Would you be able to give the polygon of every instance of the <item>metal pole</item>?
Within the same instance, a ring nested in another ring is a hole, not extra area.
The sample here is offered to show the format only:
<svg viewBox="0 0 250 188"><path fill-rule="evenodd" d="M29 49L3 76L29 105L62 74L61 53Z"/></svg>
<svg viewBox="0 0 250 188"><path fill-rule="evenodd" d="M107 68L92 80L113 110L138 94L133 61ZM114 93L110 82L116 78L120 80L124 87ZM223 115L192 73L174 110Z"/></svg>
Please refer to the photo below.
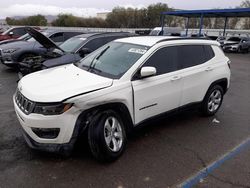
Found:
<svg viewBox="0 0 250 188"><path fill-rule="evenodd" d="M225 21L223 33L223 36L225 36L227 25L228 17L225 17Z"/></svg>
<svg viewBox="0 0 250 188"><path fill-rule="evenodd" d="M188 36L189 24L189 16L186 21L186 36Z"/></svg>
<svg viewBox="0 0 250 188"><path fill-rule="evenodd" d="M164 29L164 23L165 15L163 14L161 14L161 35L163 35Z"/></svg>
<svg viewBox="0 0 250 188"><path fill-rule="evenodd" d="M203 26L203 14L201 14L200 21L200 27L199 32L199 36L201 36L201 34Z"/></svg>

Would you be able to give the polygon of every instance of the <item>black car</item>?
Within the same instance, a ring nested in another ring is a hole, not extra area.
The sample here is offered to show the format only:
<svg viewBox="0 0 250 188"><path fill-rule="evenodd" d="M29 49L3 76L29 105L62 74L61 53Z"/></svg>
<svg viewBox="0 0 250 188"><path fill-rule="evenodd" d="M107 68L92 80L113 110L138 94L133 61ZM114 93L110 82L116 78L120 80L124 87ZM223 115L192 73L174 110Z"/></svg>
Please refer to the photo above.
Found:
<svg viewBox="0 0 250 188"><path fill-rule="evenodd" d="M55 49L43 56L39 56L27 59L27 60L21 63L19 69L22 75L24 75L43 69L49 68L66 64L74 63L82 59L86 55L109 42L119 38L123 38L132 36L136 35L131 33L125 32L117 32L95 33L91 33L79 35L71 38L58 46L52 42L48 39L47 40L38 32L34 30L30 35L32 35L38 41L45 46L47 42L47 48Z"/></svg>
<svg viewBox="0 0 250 188"><path fill-rule="evenodd" d="M19 41L6 44L0 45L0 61L5 65L9 67L16 68L19 66L19 62L21 62L25 59L29 57L32 57L42 55L46 53L47 53L48 49L35 40L34 38L29 38L31 39ZM67 31L61 30L63 31L50 30L46 30L42 32L42 33L56 43L59 44L63 43L63 42L72 37L83 33L84 32L74 31ZM25 29L29 30L32 29L33 31L37 31L29 27Z"/></svg>

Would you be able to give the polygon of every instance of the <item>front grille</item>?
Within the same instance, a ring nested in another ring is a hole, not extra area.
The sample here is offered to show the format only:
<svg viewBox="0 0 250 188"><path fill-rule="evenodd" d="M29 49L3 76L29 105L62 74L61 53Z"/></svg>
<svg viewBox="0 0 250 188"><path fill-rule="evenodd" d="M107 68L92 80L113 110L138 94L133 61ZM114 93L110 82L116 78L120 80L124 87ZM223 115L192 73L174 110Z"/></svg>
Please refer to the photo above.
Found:
<svg viewBox="0 0 250 188"><path fill-rule="evenodd" d="M18 106L22 111L23 112L28 115L29 114L33 112L35 106L35 102L31 101L22 95L20 91L17 91L15 97L16 104L18 105Z"/></svg>

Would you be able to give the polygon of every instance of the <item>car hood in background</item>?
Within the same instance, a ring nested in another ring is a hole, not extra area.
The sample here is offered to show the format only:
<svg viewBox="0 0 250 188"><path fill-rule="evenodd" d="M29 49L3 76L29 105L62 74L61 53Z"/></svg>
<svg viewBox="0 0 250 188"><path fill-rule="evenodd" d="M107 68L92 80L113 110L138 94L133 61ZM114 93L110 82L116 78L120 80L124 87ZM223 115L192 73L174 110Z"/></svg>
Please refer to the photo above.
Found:
<svg viewBox="0 0 250 188"><path fill-rule="evenodd" d="M55 67L57 66L73 63L80 60L82 58L78 55L80 54L66 53L67 54L63 55L60 57L49 59L43 62L43 66L45 66L47 68Z"/></svg>
<svg viewBox="0 0 250 188"><path fill-rule="evenodd" d="M22 39L8 39L6 40L0 41L0 45L6 44L19 41L22 41Z"/></svg>
<svg viewBox="0 0 250 188"><path fill-rule="evenodd" d="M34 41L35 42L23 41L16 41L9 43L0 45L0 48L3 49L9 49L18 48L27 49L28 47L32 47L34 46L36 42Z"/></svg>
<svg viewBox="0 0 250 188"><path fill-rule="evenodd" d="M72 64L71 65L67 65L53 68L45 70L30 74L24 77L19 81L18 88L22 93L26 97L30 100L37 102L60 102L68 98L81 94L109 87L112 85L113 81L112 79L106 78L86 71L79 68Z"/></svg>
<svg viewBox="0 0 250 188"><path fill-rule="evenodd" d="M224 41L224 45L232 45L239 44L241 42L231 41Z"/></svg>
<svg viewBox="0 0 250 188"><path fill-rule="evenodd" d="M44 35L38 31L30 27L27 27L26 29L29 34L38 42L43 46L48 49L58 49L62 51L63 52L64 52L60 47L55 44L52 40L48 38Z"/></svg>

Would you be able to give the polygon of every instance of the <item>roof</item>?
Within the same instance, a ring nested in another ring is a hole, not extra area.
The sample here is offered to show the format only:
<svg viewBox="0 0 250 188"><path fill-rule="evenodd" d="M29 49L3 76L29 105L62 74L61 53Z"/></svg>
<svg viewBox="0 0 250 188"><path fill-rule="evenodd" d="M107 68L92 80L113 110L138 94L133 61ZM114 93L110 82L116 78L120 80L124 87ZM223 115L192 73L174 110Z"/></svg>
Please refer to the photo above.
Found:
<svg viewBox="0 0 250 188"><path fill-rule="evenodd" d="M132 37L119 39L115 40L117 42L121 42L134 44L146 46L152 46L158 42L158 41L166 39L171 39L176 38L178 37L162 36L140 36L136 37Z"/></svg>
<svg viewBox="0 0 250 188"><path fill-rule="evenodd" d="M250 17L250 8L238 8L234 9L220 9L202 10L182 10L166 12L162 12L163 15L167 15L185 17L199 17L202 15L205 17Z"/></svg>
<svg viewBox="0 0 250 188"><path fill-rule="evenodd" d="M94 32L92 33L88 33L75 36L75 38L86 38L98 36L109 35L113 35L111 36L118 35L123 35L128 36L132 34L128 32L102 32L98 33Z"/></svg>
<svg viewBox="0 0 250 188"><path fill-rule="evenodd" d="M118 39L114 41L118 42L129 43L134 44L146 46L150 46L150 47L156 44L157 43L161 42L165 42L169 41L169 42L173 43L173 41L180 43L184 43L182 42L185 41L185 43L202 43L215 45L219 45L219 43L215 41L205 39L197 38L187 38L168 36L141 36L137 37L133 37ZM186 42L187 41L189 42Z"/></svg>

